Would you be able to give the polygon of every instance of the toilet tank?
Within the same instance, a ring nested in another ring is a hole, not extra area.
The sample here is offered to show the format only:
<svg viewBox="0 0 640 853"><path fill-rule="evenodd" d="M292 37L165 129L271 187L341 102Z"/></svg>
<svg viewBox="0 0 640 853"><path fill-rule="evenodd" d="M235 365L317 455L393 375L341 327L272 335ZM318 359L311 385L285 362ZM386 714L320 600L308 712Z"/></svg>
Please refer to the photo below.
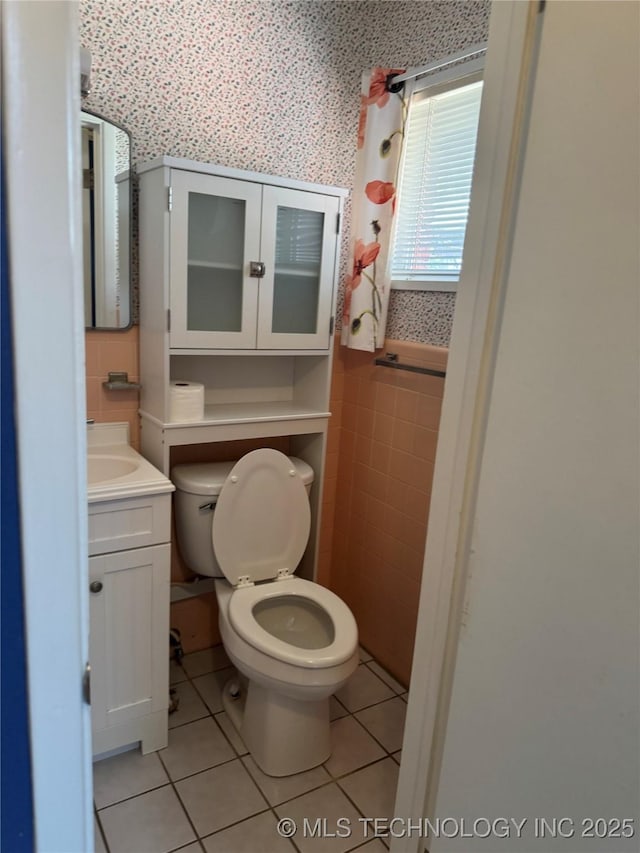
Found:
<svg viewBox="0 0 640 853"><path fill-rule="evenodd" d="M198 574L213 577L224 577L216 559L211 539L212 513L223 485L236 462L226 462L183 464L175 466L171 471L171 479L176 488L174 496L175 521L178 547L182 558L189 569ZM296 457L289 457L305 486L308 496L314 477L313 469L304 461Z"/></svg>

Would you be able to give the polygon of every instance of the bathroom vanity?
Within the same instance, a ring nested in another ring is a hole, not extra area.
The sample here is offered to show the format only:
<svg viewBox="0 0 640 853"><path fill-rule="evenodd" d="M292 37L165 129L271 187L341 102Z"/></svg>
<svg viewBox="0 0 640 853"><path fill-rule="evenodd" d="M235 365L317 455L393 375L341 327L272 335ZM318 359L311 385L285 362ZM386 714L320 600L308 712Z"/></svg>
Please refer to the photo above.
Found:
<svg viewBox="0 0 640 853"><path fill-rule="evenodd" d="M140 303L141 446L143 454L167 476L171 468L171 449L176 446L288 436L291 454L306 461L316 473L310 500L312 520L310 542L299 573L306 578L314 577L328 421L337 269L339 258L340 219L346 190L165 156L139 167ZM170 384L173 380L204 385L204 415L195 422L171 419Z"/></svg>
<svg viewBox="0 0 640 853"><path fill-rule="evenodd" d="M170 579L170 520L172 483L129 445L128 424L95 424L88 428L89 576L90 604L90 690L94 756L140 741L143 754L167 746L169 689L168 654Z"/></svg>

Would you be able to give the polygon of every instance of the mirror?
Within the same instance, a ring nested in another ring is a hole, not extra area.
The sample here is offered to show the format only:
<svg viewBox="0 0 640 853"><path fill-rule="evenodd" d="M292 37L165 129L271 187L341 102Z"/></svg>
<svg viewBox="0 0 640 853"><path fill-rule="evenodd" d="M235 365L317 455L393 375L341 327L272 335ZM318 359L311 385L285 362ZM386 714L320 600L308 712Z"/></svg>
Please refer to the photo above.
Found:
<svg viewBox="0 0 640 853"><path fill-rule="evenodd" d="M82 195L83 262L85 306L85 326L89 329L125 329L131 324L130 280L131 276L131 147L130 134L121 127L96 114L81 110Z"/></svg>

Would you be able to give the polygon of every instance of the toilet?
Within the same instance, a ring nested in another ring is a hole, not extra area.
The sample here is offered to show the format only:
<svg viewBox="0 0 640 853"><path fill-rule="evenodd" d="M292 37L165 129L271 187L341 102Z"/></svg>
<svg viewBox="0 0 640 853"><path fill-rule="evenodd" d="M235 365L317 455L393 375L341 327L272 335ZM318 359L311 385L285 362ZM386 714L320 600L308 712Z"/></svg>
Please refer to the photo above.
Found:
<svg viewBox="0 0 640 853"><path fill-rule="evenodd" d="M307 770L324 762L330 755L329 697L345 684L358 665L358 635L355 620L347 605L329 589L294 575L306 547L310 530L309 492L315 474L307 463L269 448L250 452L236 462L176 465L170 475L175 487L175 511L178 546L186 565L197 574L216 578L215 587L219 610L219 627L226 652L240 674L223 688L223 706L259 768L267 775L284 776Z"/></svg>

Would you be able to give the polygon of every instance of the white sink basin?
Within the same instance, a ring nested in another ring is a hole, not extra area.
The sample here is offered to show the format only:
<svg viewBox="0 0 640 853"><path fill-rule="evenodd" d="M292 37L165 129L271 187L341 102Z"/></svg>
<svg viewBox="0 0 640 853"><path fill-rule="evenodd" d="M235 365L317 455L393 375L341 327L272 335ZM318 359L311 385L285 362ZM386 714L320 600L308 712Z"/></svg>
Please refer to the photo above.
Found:
<svg viewBox="0 0 640 853"><path fill-rule="evenodd" d="M139 466L138 461L115 455L89 454L87 458L87 469L88 485L95 485L112 481L128 475L134 472Z"/></svg>
<svg viewBox="0 0 640 853"><path fill-rule="evenodd" d="M170 480L166 477L146 459L129 445L129 428L127 423L101 423L89 425L87 433L87 499L89 504L138 497L145 495L161 494L173 491L174 487Z"/></svg>

